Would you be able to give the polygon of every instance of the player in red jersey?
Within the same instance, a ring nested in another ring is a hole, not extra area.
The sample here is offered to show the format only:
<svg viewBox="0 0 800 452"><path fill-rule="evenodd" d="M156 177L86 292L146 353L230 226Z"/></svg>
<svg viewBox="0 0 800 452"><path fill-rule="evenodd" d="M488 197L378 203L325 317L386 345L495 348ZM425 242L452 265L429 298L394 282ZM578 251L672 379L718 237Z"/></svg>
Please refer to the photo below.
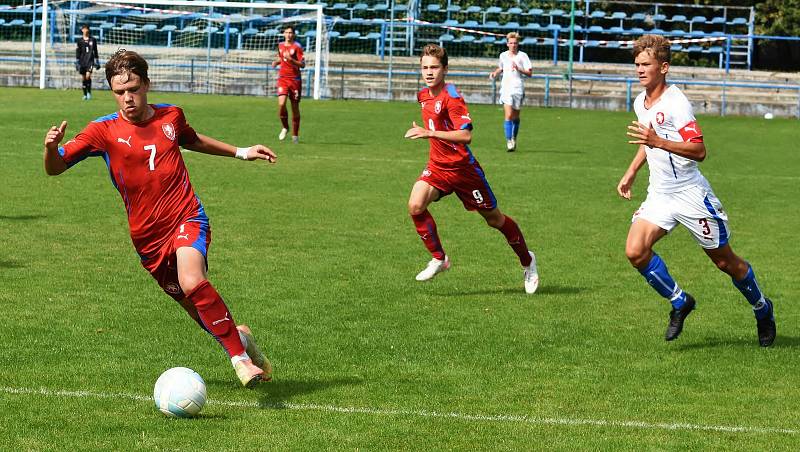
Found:
<svg viewBox="0 0 800 452"><path fill-rule="evenodd" d="M440 242L435 222L428 210L428 206L442 197L455 192L467 210L477 210L484 218L489 226L499 230L517 255L524 270L524 282L526 293L533 294L538 287L539 280L534 253L528 250L523 235L515 221L501 212L497 206L497 202L481 167L468 147L472 137L472 121L464 99L454 85L445 83L448 66L448 59L445 49L431 43L423 48L421 58L421 73L427 87L418 92L417 99L421 106L423 122L426 127L420 127L416 123L405 133L405 138L415 139L424 138L430 140L429 162L412 189L408 204L409 213L422 240L432 256L432 261L415 277L419 281L429 280L451 266Z"/></svg>
<svg viewBox="0 0 800 452"><path fill-rule="evenodd" d="M119 107L117 112L99 118L88 124L79 134L60 147L68 122L51 127L45 138L44 165L47 175L59 175L88 156L101 156L105 161L113 183L122 197L128 217L131 238L143 265L158 282L164 291L178 301L198 324L217 339L226 351L242 384L249 388L259 381L271 379L271 365L255 344L249 328L243 324L237 327L224 301L207 279L207 253L211 240L211 228L203 207L193 190L179 147L208 154L274 162L277 156L262 144L241 149L197 133L187 123L181 108L171 105L146 103L150 86L147 62L135 52L120 50L107 62L105 69L106 77Z"/></svg>
<svg viewBox="0 0 800 452"><path fill-rule="evenodd" d="M301 69L305 67L303 48L295 39L295 29L291 26L287 26L283 33L285 41L279 44L276 58L273 62L273 67L280 66L277 83L277 91L279 110L279 115L282 125L282 129L278 136L281 141L285 139L289 129L286 101L288 96L292 106L292 142L297 143L299 139L300 115L299 105L301 97L302 84L301 77Z"/></svg>

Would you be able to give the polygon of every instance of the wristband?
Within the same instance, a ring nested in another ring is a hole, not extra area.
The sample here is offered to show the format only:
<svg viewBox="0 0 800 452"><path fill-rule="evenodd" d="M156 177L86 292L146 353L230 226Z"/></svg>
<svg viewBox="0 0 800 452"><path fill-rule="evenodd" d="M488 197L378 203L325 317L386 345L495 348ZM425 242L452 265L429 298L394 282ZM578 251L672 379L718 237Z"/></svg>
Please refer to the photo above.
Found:
<svg viewBox="0 0 800 452"><path fill-rule="evenodd" d="M236 151L235 158L246 160L248 159L248 156L249 148L237 148Z"/></svg>

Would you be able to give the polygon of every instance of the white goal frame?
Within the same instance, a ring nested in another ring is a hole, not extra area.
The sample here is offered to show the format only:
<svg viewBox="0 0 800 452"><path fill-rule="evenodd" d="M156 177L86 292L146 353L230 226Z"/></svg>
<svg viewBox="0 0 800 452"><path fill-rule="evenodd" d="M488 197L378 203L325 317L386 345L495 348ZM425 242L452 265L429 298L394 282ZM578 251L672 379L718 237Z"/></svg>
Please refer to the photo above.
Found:
<svg viewBox="0 0 800 452"><path fill-rule="evenodd" d="M252 3L220 1L192 0L92 0L96 3L108 4L135 5L147 4L168 7L182 6L199 7L214 7L248 9L284 9L316 11L316 33L313 90L313 99L319 99L321 95L320 73L322 64L322 50L323 22L324 18L322 5L315 4L265 3ZM46 77L48 30L49 0L43 0L41 18L41 35L39 79L39 89L45 89Z"/></svg>

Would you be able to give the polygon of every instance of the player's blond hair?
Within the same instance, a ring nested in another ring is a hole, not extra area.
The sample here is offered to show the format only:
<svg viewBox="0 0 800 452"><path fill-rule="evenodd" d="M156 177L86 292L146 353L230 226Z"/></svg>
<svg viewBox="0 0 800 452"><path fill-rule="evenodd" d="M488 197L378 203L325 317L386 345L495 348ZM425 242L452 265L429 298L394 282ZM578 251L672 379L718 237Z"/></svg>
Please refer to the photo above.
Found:
<svg viewBox="0 0 800 452"><path fill-rule="evenodd" d="M429 56L437 58L444 67L448 66L448 58L446 50L442 47L435 44L427 44L422 50L420 57L420 61L424 56Z"/></svg>
<svg viewBox="0 0 800 452"><path fill-rule="evenodd" d="M517 39L518 43L521 38L520 34L516 32L510 32L506 35L506 39L513 39L511 38Z"/></svg>
<svg viewBox="0 0 800 452"><path fill-rule="evenodd" d="M659 63L670 63L671 59L671 44L668 39L660 35L643 35L634 42L633 49L633 55L635 59L640 53L645 52L656 58Z"/></svg>
<svg viewBox="0 0 800 452"><path fill-rule="evenodd" d="M108 60L105 66L105 73L107 81L110 87L112 78L118 75L132 73L138 75L144 83L149 84L148 71L148 62L136 52L123 49L120 49Z"/></svg>

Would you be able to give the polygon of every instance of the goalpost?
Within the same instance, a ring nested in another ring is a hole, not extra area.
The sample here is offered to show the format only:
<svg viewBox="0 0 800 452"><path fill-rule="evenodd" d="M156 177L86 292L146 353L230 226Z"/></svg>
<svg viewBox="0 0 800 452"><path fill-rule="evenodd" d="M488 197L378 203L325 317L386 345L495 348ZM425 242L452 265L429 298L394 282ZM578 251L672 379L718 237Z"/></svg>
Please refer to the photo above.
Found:
<svg viewBox="0 0 800 452"><path fill-rule="evenodd" d="M149 76L159 90L219 94L269 95L273 93L277 72L272 66L285 26L293 26L297 34L296 40L303 46L307 67L303 70L304 94L317 99L326 96L329 43L327 29L321 4L249 3L229 1L183 0L111 0L53 1L45 0L42 5L41 22L41 48L39 88L78 88L79 79L74 67L76 39L81 36L80 28L84 23L90 25L91 35L97 39L101 64L120 48L136 51L146 58L150 66Z"/></svg>

